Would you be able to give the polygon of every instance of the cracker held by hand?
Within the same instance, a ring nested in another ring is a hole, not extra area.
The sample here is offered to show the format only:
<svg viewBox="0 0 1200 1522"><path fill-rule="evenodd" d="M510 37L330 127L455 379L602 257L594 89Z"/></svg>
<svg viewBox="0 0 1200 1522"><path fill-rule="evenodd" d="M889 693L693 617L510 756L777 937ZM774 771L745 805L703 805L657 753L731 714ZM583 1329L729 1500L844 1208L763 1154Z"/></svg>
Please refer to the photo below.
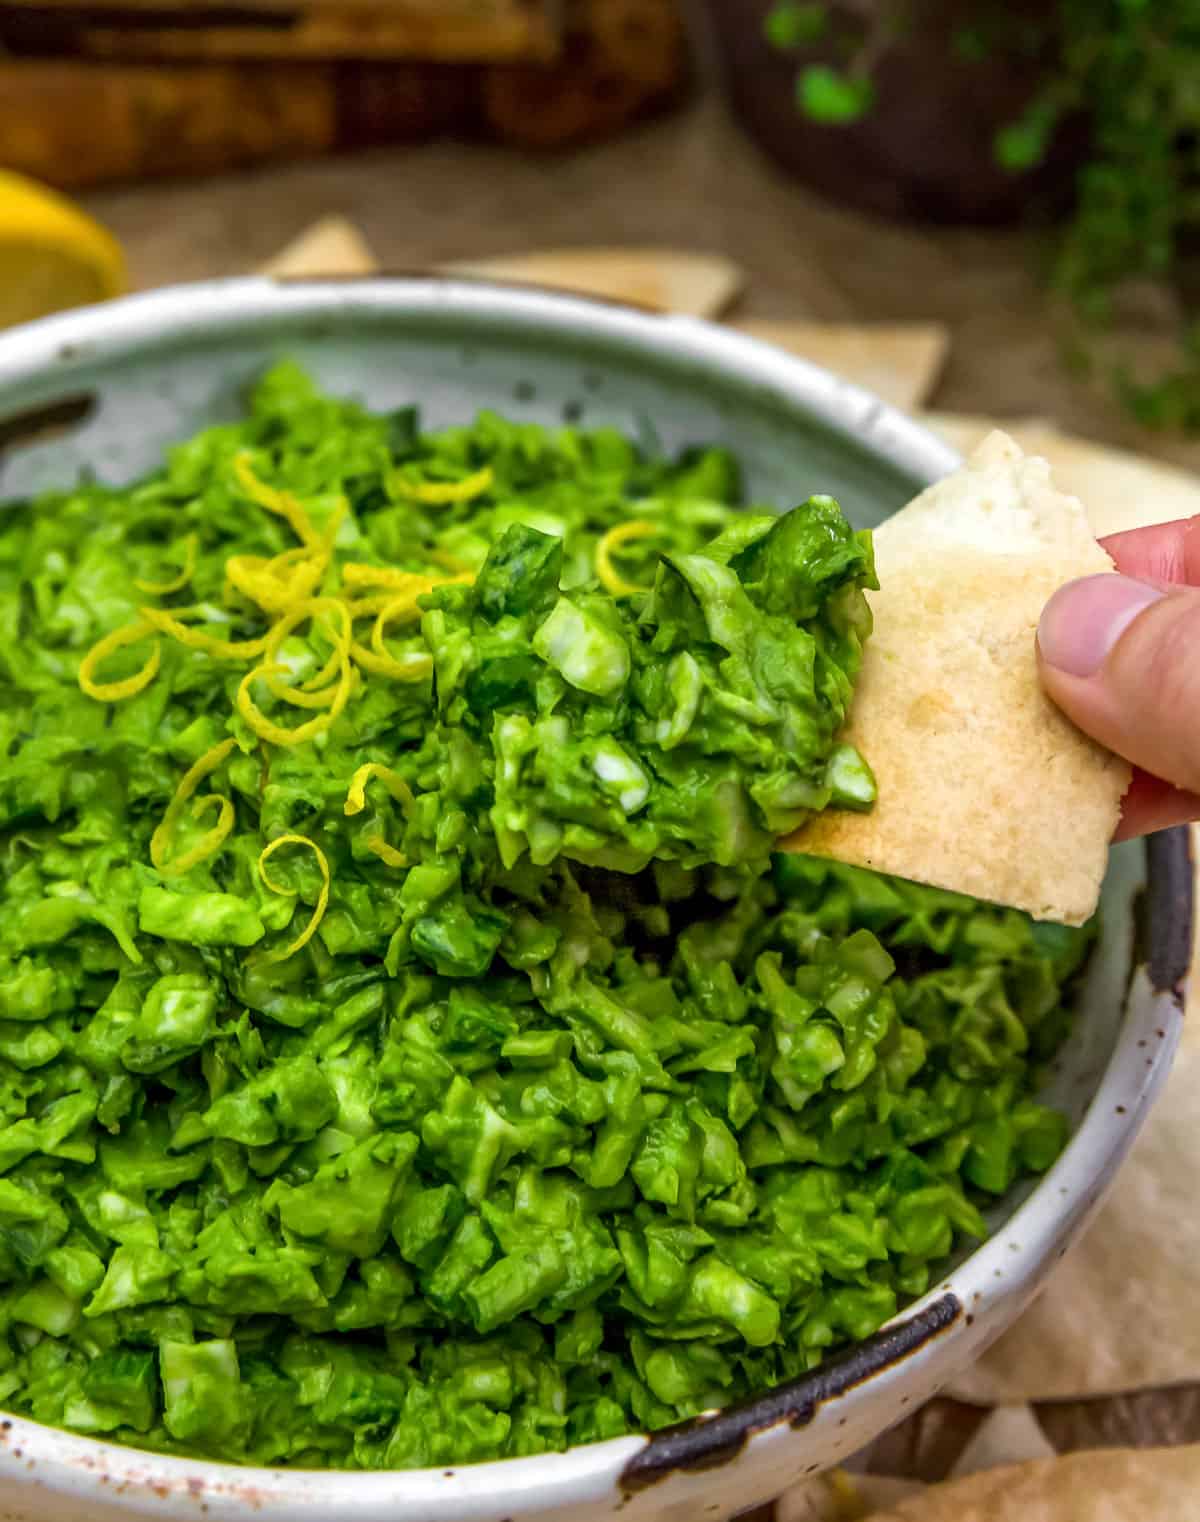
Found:
<svg viewBox="0 0 1200 1522"><path fill-rule="evenodd" d="M1054 489L1045 460L1025 456L1009 437L994 431L958 472L931 487L877 530L874 537L880 591L869 596L875 620L845 737L863 752L877 776L878 801L869 813L829 811L789 838L785 846L1026 910L1036 918L1079 925L1094 911L1130 768L1081 733L1045 696L1037 675L1035 639L1040 613L1051 594L1069 579L1114 569L1093 537L1080 502Z"/></svg>

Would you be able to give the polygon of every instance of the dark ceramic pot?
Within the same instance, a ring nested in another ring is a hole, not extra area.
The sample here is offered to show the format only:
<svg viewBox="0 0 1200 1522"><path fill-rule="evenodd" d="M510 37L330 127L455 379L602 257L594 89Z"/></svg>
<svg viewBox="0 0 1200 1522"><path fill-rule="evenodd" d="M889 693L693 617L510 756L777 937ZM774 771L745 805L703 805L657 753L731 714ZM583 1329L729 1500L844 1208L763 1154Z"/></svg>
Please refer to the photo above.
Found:
<svg viewBox="0 0 1200 1522"><path fill-rule="evenodd" d="M997 165L992 148L997 130L1018 118L1038 90L1042 74L1037 61L997 53L979 60L965 57L954 39L980 8L976 0L936 0L923 7L907 34L883 45L871 70L877 99L862 121L830 127L806 119L795 102L797 70L814 63L843 63L846 49L837 42L862 31L865 16L889 0L829 0L830 40L793 52L781 52L767 42L762 26L774 0L706 0L716 55L732 104L743 124L771 156L799 178L828 196L886 216L933 222L989 224L1011 222L1032 212L1050 216L1066 208L1084 143L1075 125L1059 133L1048 160L1034 172L1012 173ZM1045 0L1025 0L1041 10Z"/></svg>

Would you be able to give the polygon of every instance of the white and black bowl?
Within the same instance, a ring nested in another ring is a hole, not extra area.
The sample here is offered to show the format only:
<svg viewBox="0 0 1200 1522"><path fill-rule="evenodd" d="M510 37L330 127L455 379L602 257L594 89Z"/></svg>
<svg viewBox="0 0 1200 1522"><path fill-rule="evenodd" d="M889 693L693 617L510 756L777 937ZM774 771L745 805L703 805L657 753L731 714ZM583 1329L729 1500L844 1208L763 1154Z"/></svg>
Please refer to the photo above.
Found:
<svg viewBox="0 0 1200 1522"><path fill-rule="evenodd" d="M282 353L298 359L326 386L384 408L417 401L428 424L465 420L485 405L529 421L607 423L635 433L652 427L663 446L719 441L738 452L753 497L788 504L819 490L835 493L856 525L872 526L958 463L955 455L920 427L853 385L767 346L705 323L529 289L424 277L290 283L257 278L171 289L47 320L0 337L0 502L71 482L82 468L118 482L152 467L166 444L238 414L248 381ZM718 1522L776 1495L796 1479L835 1464L929 1397L1011 1323L1095 1210L1165 1078L1181 1027L1192 940L1192 872L1185 829L1115 848L1104 892L1102 937L1089 966L1073 1034L1057 1060L1046 1097L1070 1115L1073 1139L1046 1177L1018 1188L991 1212L992 1236L873 1338L827 1360L817 1371L741 1404L651 1436L628 1436L556 1454L442 1470L370 1473L258 1469L155 1455L0 1416L0 1508L9 1522L113 1522L134 1517L241 1522L594 1522L619 1514L624 1521Z"/></svg>

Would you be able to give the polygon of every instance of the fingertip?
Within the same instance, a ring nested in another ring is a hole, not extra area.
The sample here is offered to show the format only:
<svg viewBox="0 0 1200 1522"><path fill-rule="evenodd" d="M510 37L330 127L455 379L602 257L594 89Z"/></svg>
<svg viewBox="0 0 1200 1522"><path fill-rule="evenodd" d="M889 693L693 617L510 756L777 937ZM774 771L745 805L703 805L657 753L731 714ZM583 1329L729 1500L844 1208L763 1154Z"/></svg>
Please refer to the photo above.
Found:
<svg viewBox="0 0 1200 1522"><path fill-rule="evenodd" d="M1200 795L1179 788L1139 768L1135 768L1130 785L1122 801L1120 821L1113 837L1114 843L1143 836L1174 826L1200 821Z"/></svg>
<svg viewBox="0 0 1200 1522"><path fill-rule="evenodd" d="M1102 573L1068 582L1052 595L1042 612L1037 634L1038 649L1043 663L1069 676L1086 678L1097 672L1121 635L1138 614L1164 595L1159 589L1128 576Z"/></svg>
<svg viewBox="0 0 1200 1522"><path fill-rule="evenodd" d="M1113 560L1117 570L1124 575L1163 585L1200 585L1200 514L1189 517L1123 531L1104 537L1099 542Z"/></svg>

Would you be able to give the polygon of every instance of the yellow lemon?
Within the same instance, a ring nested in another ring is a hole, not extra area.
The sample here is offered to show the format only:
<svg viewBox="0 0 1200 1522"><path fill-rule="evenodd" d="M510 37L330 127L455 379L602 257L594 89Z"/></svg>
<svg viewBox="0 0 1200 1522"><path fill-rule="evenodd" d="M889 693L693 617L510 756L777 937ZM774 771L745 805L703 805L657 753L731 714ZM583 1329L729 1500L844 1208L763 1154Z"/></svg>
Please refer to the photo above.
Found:
<svg viewBox="0 0 1200 1522"><path fill-rule="evenodd" d="M119 245L107 231L55 192L20 175L0 169L0 328L121 294L126 284L125 262Z"/></svg>

